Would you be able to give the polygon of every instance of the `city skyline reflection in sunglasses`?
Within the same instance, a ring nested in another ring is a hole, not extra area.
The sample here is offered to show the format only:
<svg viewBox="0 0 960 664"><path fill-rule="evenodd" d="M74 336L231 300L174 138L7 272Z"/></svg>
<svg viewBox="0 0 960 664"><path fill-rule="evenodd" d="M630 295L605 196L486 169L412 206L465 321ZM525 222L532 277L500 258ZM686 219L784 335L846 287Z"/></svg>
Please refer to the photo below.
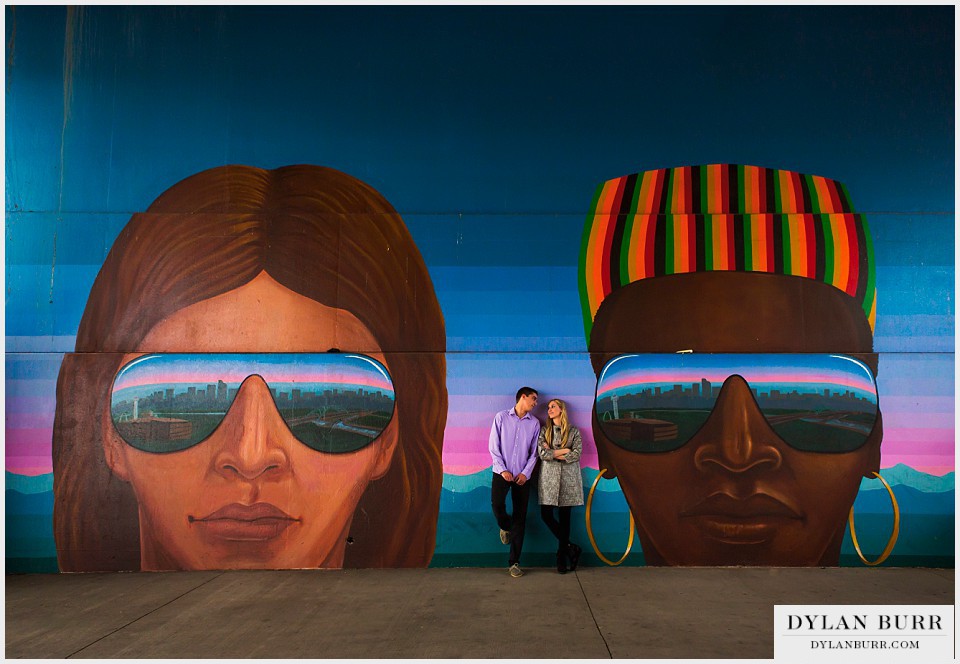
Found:
<svg viewBox="0 0 960 664"><path fill-rule="evenodd" d="M291 432L300 442L314 450L329 453L343 453L357 451L376 440L393 419L395 392L391 377L384 366L373 358L357 354L325 353L310 354L230 353L198 354L149 354L129 362L118 371L113 383L111 397L111 418L118 435L129 445L144 452L163 453L182 451L202 442L213 433L226 416L244 382L251 376L260 376L268 386L277 410Z"/></svg>
<svg viewBox="0 0 960 664"><path fill-rule="evenodd" d="M878 397L873 372L859 359L837 354L685 354L634 354L615 357L605 365L598 379L595 400L596 415L602 432L611 442L628 451L651 453L673 451L688 443L708 420L727 379L737 374L747 382L756 404L773 431L791 447L799 451L841 453L856 450L869 438L878 417Z"/></svg>

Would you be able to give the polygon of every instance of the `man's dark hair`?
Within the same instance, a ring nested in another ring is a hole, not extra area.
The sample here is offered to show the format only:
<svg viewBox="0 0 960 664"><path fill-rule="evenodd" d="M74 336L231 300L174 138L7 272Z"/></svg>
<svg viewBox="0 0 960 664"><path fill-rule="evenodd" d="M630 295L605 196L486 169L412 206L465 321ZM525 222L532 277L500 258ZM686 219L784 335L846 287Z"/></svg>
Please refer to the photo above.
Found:
<svg viewBox="0 0 960 664"><path fill-rule="evenodd" d="M520 398L526 396L533 394L538 394L538 391L535 389L530 387L524 386L519 389L516 395L515 401L519 402Z"/></svg>

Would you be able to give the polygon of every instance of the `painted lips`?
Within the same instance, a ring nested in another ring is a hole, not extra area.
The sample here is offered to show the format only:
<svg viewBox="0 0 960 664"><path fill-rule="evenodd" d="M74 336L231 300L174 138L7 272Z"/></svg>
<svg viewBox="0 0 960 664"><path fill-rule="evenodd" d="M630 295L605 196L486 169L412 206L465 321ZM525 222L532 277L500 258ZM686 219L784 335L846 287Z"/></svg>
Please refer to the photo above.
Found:
<svg viewBox="0 0 960 664"><path fill-rule="evenodd" d="M759 544L772 538L778 528L792 521L801 520L802 516L795 510L781 501L766 494L756 494L744 499L737 499L725 494L715 494L681 513L681 517L692 519L709 537L729 544Z"/></svg>
<svg viewBox="0 0 960 664"><path fill-rule="evenodd" d="M223 507L202 518L188 516L190 523L198 526L211 535L222 539L236 541L266 541L277 537L287 528L300 521L270 503L257 503L249 506L236 503Z"/></svg>

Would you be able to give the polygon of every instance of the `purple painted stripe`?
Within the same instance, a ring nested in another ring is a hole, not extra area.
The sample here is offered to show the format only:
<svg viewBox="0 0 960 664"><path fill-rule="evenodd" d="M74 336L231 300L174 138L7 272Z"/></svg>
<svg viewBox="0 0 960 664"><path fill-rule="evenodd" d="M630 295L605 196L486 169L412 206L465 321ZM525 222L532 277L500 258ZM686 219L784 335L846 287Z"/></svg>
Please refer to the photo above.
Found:
<svg viewBox="0 0 960 664"><path fill-rule="evenodd" d="M46 397L55 395L56 385L56 376L51 379L15 379L6 381L6 392L8 396L41 396Z"/></svg>
<svg viewBox="0 0 960 664"><path fill-rule="evenodd" d="M881 390L880 395L880 406L885 415L889 411L911 413L923 412L954 413L955 402L953 396L885 396Z"/></svg>
<svg viewBox="0 0 960 664"><path fill-rule="evenodd" d="M54 412L52 409L48 411L36 412L6 413L6 423L7 427L17 429L46 428L52 428L54 420Z"/></svg>
<svg viewBox="0 0 960 664"><path fill-rule="evenodd" d="M561 378L546 378L546 374L540 381L537 373L530 372L523 377L527 380L519 381L515 378L493 377L474 377L468 380L462 379L448 379L448 390L451 395L464 396L486 396L507 395L506 398L511 401L517 389L523 385L529 385L538 390L545 389L537 383L549 381L552 393L563 394L568 398L572 396L588 396L592 399L595 387L594 383L584 384L583 380L578 378L565 379Z"/></svg>
<svg viewBox="0 0 960 664"><path fill-rule="evenodd" d="M53 412L55 408L55 397L52 395L48 397L30 396L12 396L8 395L6 399L6 411L8 415L11 413L30 413Z"/></svg>
<svg viewBox="0 0 960 664"><path fill-rule="evenodd" d="M461 394L449 395L449 412L486 412L492 414L496 412L514 406L514 392L506 395L475 395ZM592 407L593 399L592 391L588 394L569 394L559 391L551 384L543 388L538 387L539 403L535 412L539 413L541 409L545 412L547 402L553 398L560 398L566 402L572 410L575 403L588 409Z"/></svg>
<svg viewBox="0 0 960 664"><path fill-rule="evenodd" d="M882 408L884 425L885 429L900 429L913 428L920 424L924 428L949 430L952 434L955 422L955 413L931 412L925 412L921 410L909 411L891 411L886 408Z"/></svg>

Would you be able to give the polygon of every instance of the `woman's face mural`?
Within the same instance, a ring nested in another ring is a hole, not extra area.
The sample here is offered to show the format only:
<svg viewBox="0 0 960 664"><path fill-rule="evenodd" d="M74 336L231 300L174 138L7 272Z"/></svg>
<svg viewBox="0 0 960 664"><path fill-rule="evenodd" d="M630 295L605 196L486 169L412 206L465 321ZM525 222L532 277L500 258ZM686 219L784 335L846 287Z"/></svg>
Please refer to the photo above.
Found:
<svg viewBox="0 0 960 664"><path fill-rule="evenodd" d="M341 566L354 509L369 483L387 472L398 440L395 420L370 444L349 453L332 454L312 449L296 438L278 409L268 384L257 374L243 382L220 424L210 435L190 448L166 453L146 452L124 443L117 429L104 422L106 459L114 473L132 484L139 506L142 569L297 568ZM301 353L344 346L344 340L366 349L380 349L368 328L348 312L328 307L284 288L264 273L245 286L180 310L153 327L140 345L154 353L259 353L275 351ZM369 352L370 356L385 364L381 353ZM123 363L141 356L129 353Z"/></svg>
<svg viewBox="0 0 960 664"><path fill-rule="evenodd" d="M595 421L594 432L601 464L617 475L635 518L647 564L696 565L820 565L836 564L849 510L863 477L879 469L882 426L878 420L861 446L849 452L800 451L786 442L765 417L749 384L739 376L725 380L702 427L680 448L663 452L630 451L610 440L601 424ZM863 316L845 302L843 293L824 284L789 276L734 273L701 273L665 276L632 284L614 294L598 314L593 331L595 347L608 349L603 357L617 357L616 348L639 353L671 353L692 348L696 353L842 353L857 355L872 365L869 329ZM833 427L822 427L822 445L829 450ZM776 354L766 358L776 363Z"/></svg>
<svg viewBox="0 0 960 664"><path fill-rule="evenodd" d="M77 337L77 352L65 356L59 375L54 433L54 525L59 563L62 571L427 566L433 553L442 474L441 451L446 412L444 321L426 267L401 217L377 191L344 173L316 166L288 166L271 171L229 165L198 173L169 188L143 213L135 214L116 240L91 291Z"/></svg>
<svg viewBox="0 0 960 664"><path fill-rule="evenodd" d="M581 257L581 293L591 360L599 380L593 428L601 467L617 478L633 514L648 565L837 565L848 514L862 479L879 470L882 427L876 391L876 356L872 354L873 284L872 250L865 220L853 213L843 186L823 178L748 166L710 165L652 171L609 181L598 187ZM635 371L614 387L607 372L620 361Z"/></svg>

